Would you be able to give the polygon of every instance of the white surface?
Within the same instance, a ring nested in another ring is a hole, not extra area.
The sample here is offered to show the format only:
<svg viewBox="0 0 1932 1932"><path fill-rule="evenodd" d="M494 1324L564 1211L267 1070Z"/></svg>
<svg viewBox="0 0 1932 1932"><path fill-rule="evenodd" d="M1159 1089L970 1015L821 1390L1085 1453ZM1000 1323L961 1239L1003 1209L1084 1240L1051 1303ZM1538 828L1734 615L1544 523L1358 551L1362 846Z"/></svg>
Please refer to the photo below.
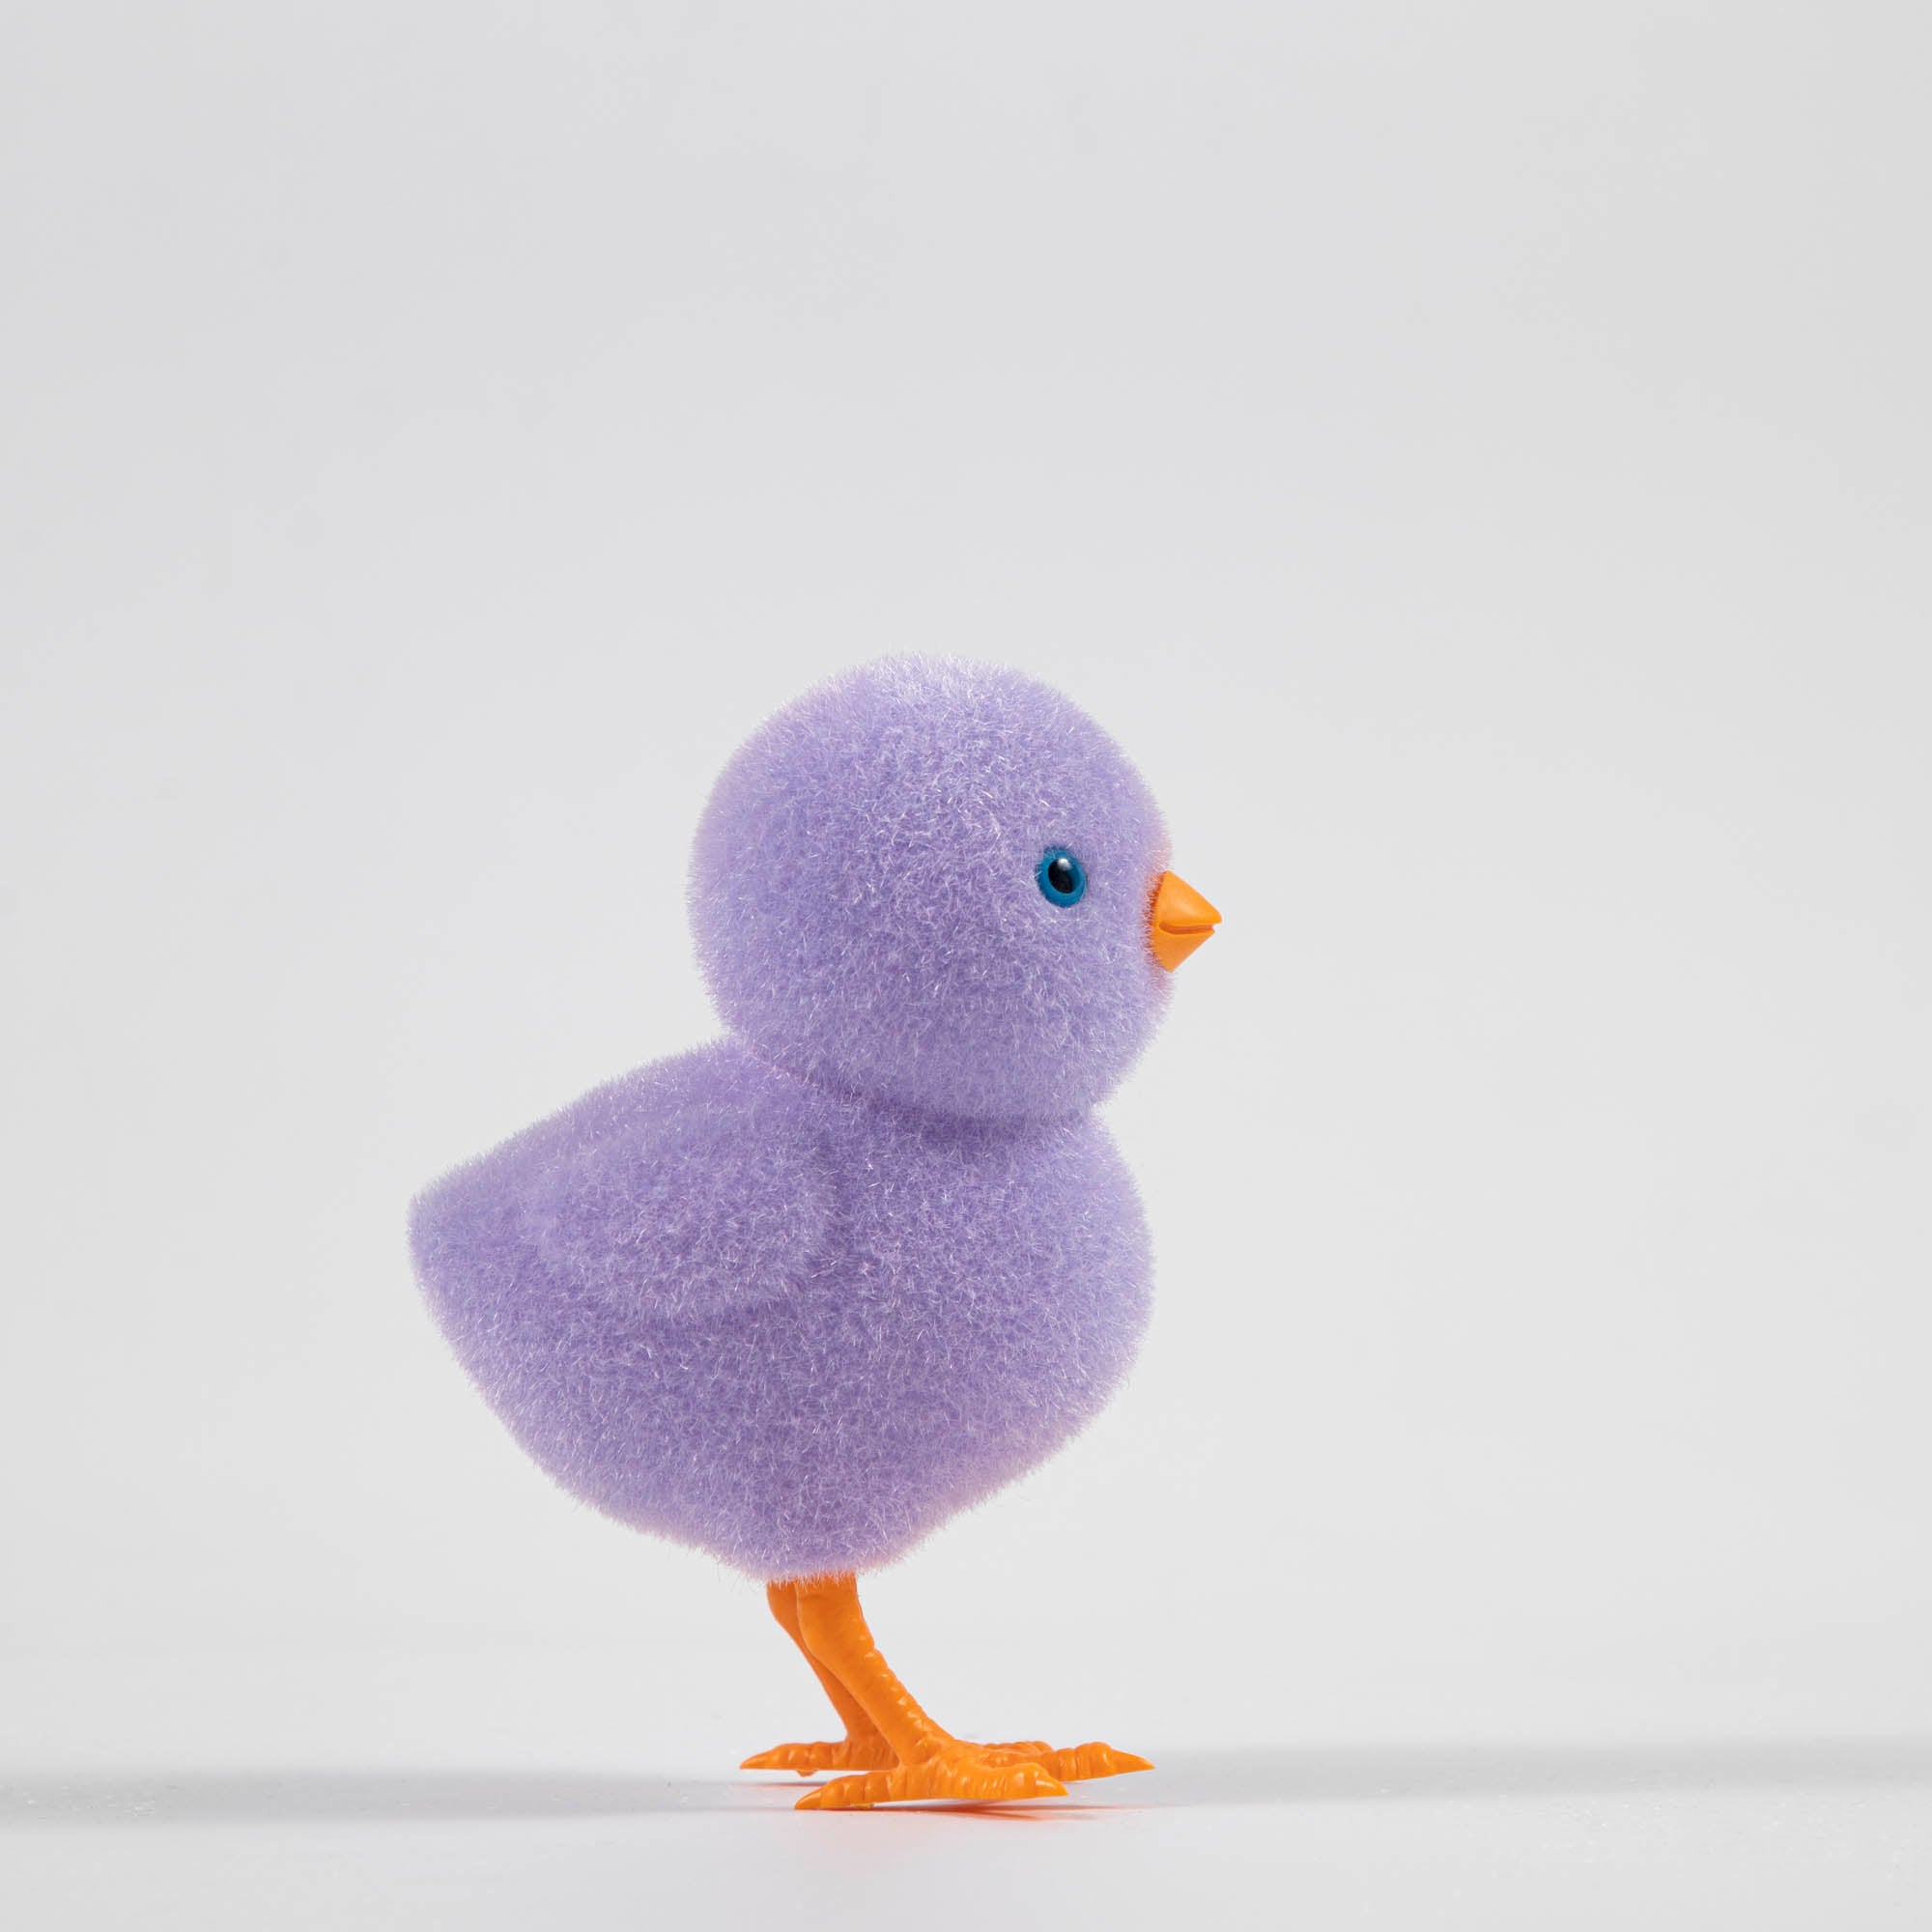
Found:
<svg viewBox="0 0 1932 1932"><path fill-rule="evenodd" d="M8 1849L21 1899L40 1923L116 1922L138 1900L141 1924L159 1927L741 1924L782 1914L784 1923L964 1925L1274 1923L1309 1925L1492 1927L1700 1925L1922 1927L1927 1888L1925 1760L1913 1789L1836 1776L1792 1788L1776 1776L1712 1792L1682 1792L1677 1759L1644 1760L1632 1788L1594 1776L1595 1758L1507 1758L1497 1778L1481 1759L1467 1786L1406 1792L1407 1758L1350 1760L1349 1795L1328 1801L1321 1769L1289 1752L1279 1759L1205 1758L1173 1775L1166 1794L1144 1807L888 1814L806 1834L782 1799L688 1780L474 1771L465 1776L311 1775L264 1784L190 1783L149 1823L19 1833ZM1389 1779L1393 1793L1361 1795L1358 1779Z"/></svg>
<svg viewBox="0 0 1932 1932"><path fill-rule="evenodd" d="M1932 696L1922 83L1932 34L1916 7L1276 7L99 9L44 4L0 16L0 610L8 1291L0 1301L0 1916L38 1924L237 1923L627 1922L703 1890L883 1919L895 1905L1173 1919L1203 1894L1303 1922L1926 1923L1932 1191ZM1002 657L1063 683L1125 741L1168 808L1179 868L1230 915L1112 1120L1142 1179L1162 1260L1159 1311L1133 1386L1072 1451L875 1583L874 1624L912 1685L960 1728L1107 1736L1164 1761L1054 1822L806 1820L728 1780L735 1756L820 1719L751 1587L560 1502L464 1388L412 1300L400 1217L421 1180L606 1076L711 1033L676 904L689 832L717 765L765 709L837 666L908 645Z"/></svg>
<svg viewBox="0 0 1932 1932"><path fill-rule="evenodd" d="M1580 1736L1556 1734L1521 1709L1445 1725L1425 1697L1358 1693L1347 1712L1317 1695L1299 1743L1249 1747L1150 1744L1161 1767L1037 1807L812 1816L791 1810L799 1783L720 1772L745 1739L742 1718L721 1722L740 1655L721 1644L682 1670L635 1648L569 1659L505 1652L351 1660L170 1659L165 1683L150 1662L128 1660L47 1683L4 1682L10 1713L59 1703L66 1728L101 1721L118 1734L112 1766L0 1777L0 1862L22 1923L203 1927L745 1925L770 1915L805 1924L1239 1924L1489 1927L1692 1925L1922 1927L1932 1886L1932 1744L1922 1737L1696 1732L1602 1712ZM818 1724L814 1693L796 1669L773 1719ZM1202 1733L1179 1707L1152 1722L1169 1737Z"/></svg>

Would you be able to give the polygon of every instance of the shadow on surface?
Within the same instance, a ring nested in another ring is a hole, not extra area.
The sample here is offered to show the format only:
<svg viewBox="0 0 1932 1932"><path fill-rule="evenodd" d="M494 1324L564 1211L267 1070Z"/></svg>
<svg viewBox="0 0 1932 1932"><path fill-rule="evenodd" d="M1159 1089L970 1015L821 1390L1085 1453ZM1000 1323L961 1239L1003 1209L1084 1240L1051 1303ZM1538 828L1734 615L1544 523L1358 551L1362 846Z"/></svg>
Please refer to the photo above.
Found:
<svg viewBox="0 0 1932 1932"><path fill-rule="evenodd" d="M1932 1736L1595 1744L1385 1745L1163 1753L1156 1774L1079 1787L1076 1804L1006 1808L951 1806L957 1814L1016 1819L1173 1807L1768 1790L1819 1790L1932 1785ZM0 1775L0 1826L529 1820L788 1810L804 1786L792 1780L765 1782L534 1770L325 1770L270 1769Z"/></svg>
<svg viewBox="0 0 1932 1932"><path fill-rule="evenodd" d="M446 1769L338 1770L259 1768L220 1771L168 1770L46 1775L0 1772L0 1826L33 1824L249 1824L273 1822L530 1820L766 1809L794 1802L800 1787L710 1779L535 1770Z"/></svg>
<svg viewBox="0 0 1932 1932"><path fill-rule="evenodd" d="M1904 1787L1932 1783L1932 1736L1640 1741L1610 1743L1366 1745L1208 1752L1170 1751L1159 1757L1159 1783L1141 1801L1149 1806L1171 1806L1700 1792Z"/></svg>

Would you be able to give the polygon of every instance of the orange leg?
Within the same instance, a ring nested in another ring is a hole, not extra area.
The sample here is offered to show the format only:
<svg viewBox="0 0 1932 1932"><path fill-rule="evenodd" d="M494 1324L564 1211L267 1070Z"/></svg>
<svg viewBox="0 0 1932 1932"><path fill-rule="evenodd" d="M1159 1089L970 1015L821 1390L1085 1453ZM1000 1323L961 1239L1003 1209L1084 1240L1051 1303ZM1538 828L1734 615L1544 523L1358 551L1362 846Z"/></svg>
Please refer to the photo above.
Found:
<svg viewBox="0 0 1932 1932"><path fill-rule="evenodd" d="M895 1676L876 1647L859 1604L855 1578L850 1574L771 1585L768 1595L775 1614L804 1652L847 1725L847 1739L837 1747L782 1747L748 1762L748 1768L812 1770L867 1767L862 1775L839 1777L801 1799L799 1808L867 1808L879 1804L936 1798L987 1802L1065 1795L1066 1779L1098 1777L1150 1767L1147 1760L1095 1743L1058 1751L1038 1742L997 1747L957 1740L932 1720Z"/></svg>
<svg viewBox="0 0 1932 1932"><path fill-rule="evenodd" d="M846 1730L841 1741L781 1745L743 1760L742 1770L794 1771L804 1776L817 1772L889 1769L898 1761L892 1747L861 1705L810 1651L801 1633L795 1581L785 1580L767 1584L767 1600L774 1616L789 1635L815 1675Z"/></svg>

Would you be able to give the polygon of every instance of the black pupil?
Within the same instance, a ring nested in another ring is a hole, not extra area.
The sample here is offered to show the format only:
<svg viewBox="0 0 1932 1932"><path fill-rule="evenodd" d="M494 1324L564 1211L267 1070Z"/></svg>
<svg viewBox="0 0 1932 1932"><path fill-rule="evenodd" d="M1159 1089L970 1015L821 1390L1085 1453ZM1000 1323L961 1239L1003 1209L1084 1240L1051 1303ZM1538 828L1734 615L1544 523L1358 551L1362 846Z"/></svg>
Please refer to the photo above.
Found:
<svg viewBox="0 0 1932 1932"><path fill-rule="evenodd" d="M1069 895L1075 888L1075 871L1070 859L1063 855L1052 860L1047 868L1048 882L1056 892Z"/></svg>

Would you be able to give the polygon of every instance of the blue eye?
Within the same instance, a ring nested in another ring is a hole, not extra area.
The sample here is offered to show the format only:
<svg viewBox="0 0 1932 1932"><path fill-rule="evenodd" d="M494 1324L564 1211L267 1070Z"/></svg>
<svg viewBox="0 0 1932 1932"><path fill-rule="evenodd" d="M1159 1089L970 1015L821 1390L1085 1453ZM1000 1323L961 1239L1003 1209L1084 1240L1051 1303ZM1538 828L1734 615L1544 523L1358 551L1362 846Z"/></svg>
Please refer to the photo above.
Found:
<svg viewBox="0 0 1932 1932"><path fill-rule="evenodd" d="M1069 907L1078 902L1086 891L1086 874L1078 860L1064 848L1055 847L1048 850L1041 859L1037 873L1037 880L1043 896L1056 905Z"/></svg>

